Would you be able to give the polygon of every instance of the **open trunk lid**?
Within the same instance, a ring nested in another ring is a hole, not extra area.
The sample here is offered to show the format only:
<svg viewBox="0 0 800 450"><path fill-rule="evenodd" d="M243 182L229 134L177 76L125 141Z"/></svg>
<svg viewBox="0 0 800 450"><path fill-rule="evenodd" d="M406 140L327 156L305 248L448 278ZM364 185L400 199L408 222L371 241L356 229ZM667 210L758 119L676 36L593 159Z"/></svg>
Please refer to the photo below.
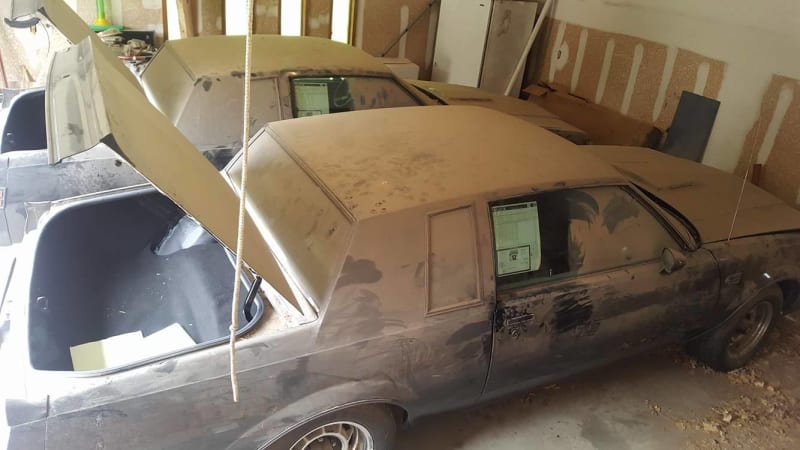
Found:
<svg viewBox="0 0 800 450"><path fill-rule="evenodd" d="M138 87L120 72L121 62L104 50L104 45L96 39L86 38L69 49L54 56L48 76L46 105L47 111L48 147L51 164L89 149L102 142L114 150L134 168L185 211L196 219L211 233L228 248L236 248L239 197L224 178L182 134L157 110L152 106ZM245 229L244 261L288 301L296 299L288 276L248 214Z"/></svg>

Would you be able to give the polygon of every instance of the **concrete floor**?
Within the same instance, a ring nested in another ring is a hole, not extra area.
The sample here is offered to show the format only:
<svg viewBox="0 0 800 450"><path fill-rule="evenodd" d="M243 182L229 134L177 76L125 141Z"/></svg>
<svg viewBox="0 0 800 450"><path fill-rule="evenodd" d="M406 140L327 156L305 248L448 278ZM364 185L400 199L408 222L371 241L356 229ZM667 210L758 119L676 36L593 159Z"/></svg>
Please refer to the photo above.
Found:
<svg viewBox="0 0 800 450"><path fill-rule="evenodd" d="M765 346L749 367L730 374L716 373L685 356L679 348L672 348L589 372L561 383L471 409L422 419L401 432L397 448L401 450L435 450L590 449L607 450L646 449L800 449L800 318L784 318L769 337Z"/></svg>

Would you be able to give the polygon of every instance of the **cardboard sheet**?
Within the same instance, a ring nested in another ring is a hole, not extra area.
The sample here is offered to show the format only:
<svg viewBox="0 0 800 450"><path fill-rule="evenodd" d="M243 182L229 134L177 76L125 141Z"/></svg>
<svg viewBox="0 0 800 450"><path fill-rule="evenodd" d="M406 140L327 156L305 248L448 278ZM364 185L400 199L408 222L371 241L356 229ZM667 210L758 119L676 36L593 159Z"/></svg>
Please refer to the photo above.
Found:
<svg viewBox="0 0 800 450"><path fill-rule="evenodd" d="M70 351L74 371L98 370L123 365L187 348L196 344L179 323L174 323L169 326L146 337L139 331L119 335L70 347Z"/></svg>
<svg viewBox="0 0 800 450"><path fill-rule="evenodd" d="M139 359L143 338L141 331L137 331L111 337L101 340L70 347L70 352L73 364L73 370L77 371L96 370L125 364Z"/></svg>

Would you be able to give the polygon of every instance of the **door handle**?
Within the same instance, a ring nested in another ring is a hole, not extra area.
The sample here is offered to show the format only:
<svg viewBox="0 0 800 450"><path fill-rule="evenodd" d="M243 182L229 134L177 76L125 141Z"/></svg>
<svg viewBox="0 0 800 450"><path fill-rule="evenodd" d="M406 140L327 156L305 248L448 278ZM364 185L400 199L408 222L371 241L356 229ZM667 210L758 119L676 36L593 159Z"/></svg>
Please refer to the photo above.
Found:
<svg viewBox="0 0 800 450"><path fill-rule="evenodd" d="M504 324L507 327L517 325L528 322L535 319L535 314L531 313L527 313L520 315L516 316L505 319Z"/></svg>

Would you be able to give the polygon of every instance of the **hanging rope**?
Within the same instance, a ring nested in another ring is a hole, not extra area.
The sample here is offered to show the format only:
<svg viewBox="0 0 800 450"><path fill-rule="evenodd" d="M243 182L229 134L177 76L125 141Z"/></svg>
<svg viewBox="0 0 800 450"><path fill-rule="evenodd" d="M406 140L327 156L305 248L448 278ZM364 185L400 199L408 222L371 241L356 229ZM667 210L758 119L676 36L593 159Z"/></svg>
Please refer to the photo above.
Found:
<svg viewBox="0 0 800 450"><path fill-rule="evenodd" d="M236 332L238 328L239 299L243 261L242 257L243 251L246 205L246 190L248 167L250 124L250 92L252 57L252 30L254 5L252 0L247 0L248 16L246 38L245 42L244 87L243 126L242 171L240 183L240 198L238 216L238 227L236 247L235 277L232 303L229 347L230 365L230 376L234 402L239 402L239 390L236 365Z"/></svg>
<svg viewBox="0 0 800 450"><path fill-rule="evenodd" d="M730 241L732 237L742 200L751 168L753 164L753 158L755 155L757 147L756 145L756 141L760 132L762 120L760 117L756 126L754 138L753 147L750 152L746 169L742 182L740 192L738 196L736 207L733 215L727 240Z"/></svg>

